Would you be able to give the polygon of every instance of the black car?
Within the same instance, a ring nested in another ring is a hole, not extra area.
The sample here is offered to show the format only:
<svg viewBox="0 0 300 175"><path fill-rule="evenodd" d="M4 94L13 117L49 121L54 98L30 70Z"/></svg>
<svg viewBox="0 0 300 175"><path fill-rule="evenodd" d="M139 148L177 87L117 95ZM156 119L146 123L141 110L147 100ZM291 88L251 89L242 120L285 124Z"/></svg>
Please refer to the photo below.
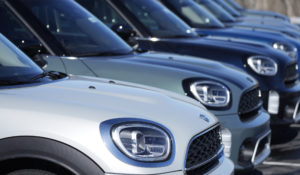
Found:
<svg viewBox="0 0 300 175"><path fill-rule="evenodd" d="M145 49L189 55L206 58L222 62L233 67L243 70L255 77L259 82L262 89L262 94L265 109L271 114L271 123L274 129L276 125L287 126L300 119L298 108L299 102L300 85L298 81L298 77L296 60L265 45L253 42L237 41L229 41L224 39L200 37L187 25L170 11L161 4L155 0L142 1L138 0L76 0L89 10L106 24L113 29L124 39L135 45L132 41L132 35L135 31L137 35L136 38L140 48Z"/></svg>

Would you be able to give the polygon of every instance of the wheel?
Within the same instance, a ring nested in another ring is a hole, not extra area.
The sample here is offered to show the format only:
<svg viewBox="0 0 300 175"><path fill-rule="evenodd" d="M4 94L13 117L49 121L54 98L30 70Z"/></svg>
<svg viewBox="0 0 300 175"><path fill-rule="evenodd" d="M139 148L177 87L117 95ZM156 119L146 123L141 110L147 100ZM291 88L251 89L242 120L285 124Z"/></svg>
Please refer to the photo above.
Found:
<svg viewBox="0 0 300 175"><path fill-rule="evenodd" d="M53 173L48 171L33 169L23 169L21 170L17 170L9 173L6 175L57 175Z"/></svg>

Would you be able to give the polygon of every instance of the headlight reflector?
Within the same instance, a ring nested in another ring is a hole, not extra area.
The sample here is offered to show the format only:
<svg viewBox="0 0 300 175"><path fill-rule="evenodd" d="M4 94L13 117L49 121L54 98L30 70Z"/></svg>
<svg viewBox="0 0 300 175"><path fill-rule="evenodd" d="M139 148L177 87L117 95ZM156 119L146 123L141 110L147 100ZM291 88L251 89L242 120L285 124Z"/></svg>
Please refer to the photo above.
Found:
<svg viewBox="0 0 300 175"><path fill-rule="evenodd" d="M224 107L228 105L230 101L230 91L223 85L219 83L212 81L200 81L192 84L191 83L190 89L192 93L195 97L198 100L204 105L210 107Z"/></svg>
<svg viewBox="0 0 300 175"><path fill-rule="evenodd" d="M289 56L294 59L296 60L297 59L297 55L298 53L297 48L291 46L278 42L277 42L273 44L273 48L277 50L279 50L285 52Z"/></svg>
<svg viewBox="0 0 300 175"><path fill-rule="evenodd" d="M248 58L247 62L249 66L250 66L252 70L261 75L268 76L272 76L276 75L278 68L277 63L275 61L268 57L262 56L253 56L249 58Z"/></svg>
<svg viewBox="0 0 300 175"><path fill-rule="evenodd" d="M114 142L121 151L126 155L132 159L140 161L149 162L154 162L163 161L169 158L171 150L171 140L169 135L165 131L158 127L150 124L142 123L125 123L127 124L122 124L112 128L112 137Z"/></svg>

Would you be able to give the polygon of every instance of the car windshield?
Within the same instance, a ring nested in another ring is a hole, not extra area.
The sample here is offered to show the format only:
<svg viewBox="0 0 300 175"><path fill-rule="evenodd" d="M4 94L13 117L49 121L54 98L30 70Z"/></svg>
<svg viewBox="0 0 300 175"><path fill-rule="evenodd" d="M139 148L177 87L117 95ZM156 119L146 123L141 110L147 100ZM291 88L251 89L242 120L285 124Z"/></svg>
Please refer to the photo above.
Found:
<svg viewBox="0 0 300 175"><path fill-rule="evenodd" d="M239 10L243 10L243 7L234 0L226 0L226 2L230 5L232 6L230 7L236 8L234 9L241 11Z"/></svg>
<svg viewBox="0 0 300 175"><path fill-rule="evenodd" d="M165 38L188 37L194 37L198 35L185 23L180 19L173 13L161 4L155 0L120 0L119 2L123 3L128 9L151 33L155 37Z"/></svg>
<svg viewBox="0 0 300 175"><path fill-rule="evenodd" d="M239 12L233 8L226 2L223 0L215 0L216 4L217 3L225 10L233 16L236 17L241 17L241 16L240 12Z"/></svg>
<svg viewBox="0 0 300 175"><path fill-rule="evenodd" d="M203 28L201 27L210 28L222 28L225 26L208 11L204 8L199 5L192 0L162 0L160 1L164 4L179 16L186 22L191 26L195 28Z"/></svg>
<svg viewBox="0 0 300 175"><path fill-rule="evenodd" d="M36 64L14 45L9 41L1 34L0 35L0 85L6 84L5 85L9 84L9 82L30 82L32 78L43 73L43 70L36 65Z"/></svg>
<svg viewBox="0 0 300 175"><path fill-rule="evenodd" d="M67 0L14 0L21 6L23 5L25 9L29 10L29 13L33 14L36 18L35 19L47 29L58 41L71 56L88 56L110 54L126 54L131 52L132 48L126 44L126 43L107 27L95 17L79 5L73 1Z"/></svg>
<svg viewBox="0 0 300 175"><path fill-rule="evenodd" d="M235 22L236 20L231 14L226 11L220 6L215 2L211 0L195 0L195 2L199 4L202 7L206 9L210 12L218 19L223 22Z"/></svg>

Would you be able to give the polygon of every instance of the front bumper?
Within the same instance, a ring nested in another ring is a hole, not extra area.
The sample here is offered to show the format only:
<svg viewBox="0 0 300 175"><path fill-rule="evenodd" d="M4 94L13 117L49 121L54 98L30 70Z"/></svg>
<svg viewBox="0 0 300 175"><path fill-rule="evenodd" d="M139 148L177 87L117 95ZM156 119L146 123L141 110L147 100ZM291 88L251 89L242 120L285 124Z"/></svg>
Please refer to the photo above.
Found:
<svg viewBox="0 0 300 175"><path fill-rule="evenodd" d="M294 123L298 123L300 120L300 112L299 108L300 100L300 91L297 91L293 92L288 92L284 93L280 92L277 92L279 96L279 101L278 108L277 112L269 112L271 117L271 124L272 126L281 125L289 125ZM273 101L269 100L270 96L270 91L266 91L262 93L263 95L264 107L267 111L269 106Z"/></svg>
<svg viewBox="0 0 300 175"><path fill-rule="evenodd" d="M216 168L213 171L209 172L209 175L233 175L234 173L234 166L232 162L227 158L225 158L221 164ZM183 171L175 171L171 172L163 173L165 175L185 175L185 172ZM122 174L114 174L107 173L107 174L104 175L120 175ZM133 175L135 174L123 174L122 175ZM155 175L154 173L153 175Z"/></svg>
<svg viewBox="0 0 300 175"><path fill-rule="evenodd" d="M262 162L269 156L270 152L270 118L268 114L264 110L260 110L258 114L251 119L243 122L240 120L238 115L222 116L217 116L220 122L222 127L228 129L231 135L231 140L223 139L223 142L225 146L225 153L229 154L231 159L235 165L235 170L243 170L252 169L256 166ZM251 153L249 161L241 161L240 150L245 147L250 150ZM259 146L261 151L255 151Z"/></svg>

